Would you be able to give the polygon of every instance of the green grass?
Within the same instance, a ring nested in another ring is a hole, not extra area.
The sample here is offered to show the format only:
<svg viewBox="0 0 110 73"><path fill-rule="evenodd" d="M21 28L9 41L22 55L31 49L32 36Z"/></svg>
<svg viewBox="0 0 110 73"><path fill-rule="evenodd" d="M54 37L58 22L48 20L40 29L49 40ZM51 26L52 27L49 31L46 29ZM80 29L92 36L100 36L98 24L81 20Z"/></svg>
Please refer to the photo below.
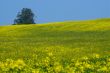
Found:
<svg viewBox="0 0 110 73"><path fill-rule="evenodd" d="M56 57L61 60L68 60L68 61L73 58L79 58L83 56L91 56L91 54L96 53L102 55L100 56L105 56L110 54L110 20L109 18L107 19L90 20L86 21L74 21L60 22L44 24L28 25L22 25L0 26L0 60L2 61L8 59L22 59L26 60L28 59L32 59L34 54L38 54L37 55L39 59L45 57L46 53L49 52L53 53L55 56Z"/></svg>

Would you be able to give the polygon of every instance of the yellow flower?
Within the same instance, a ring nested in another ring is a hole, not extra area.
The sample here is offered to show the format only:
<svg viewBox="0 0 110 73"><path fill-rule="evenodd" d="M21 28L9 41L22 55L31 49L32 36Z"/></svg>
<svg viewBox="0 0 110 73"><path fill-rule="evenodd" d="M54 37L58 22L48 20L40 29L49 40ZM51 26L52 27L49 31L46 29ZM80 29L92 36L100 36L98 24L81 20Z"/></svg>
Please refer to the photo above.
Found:
<svg viewBox="0 0 110 73"><path fill-rule="evenodd" d="M39 70L32 70L32 73L40 73Z"/></svg>
<svg viewBox="0 0 110 73"><path fill-rule="evenodd" d="M92 55L96 58L99 58L101 56L98 54L94 54Z"/></svg>
<svg viewBox="0 0 110 73"><path fill-rule="evenodd" d="M107 61L110 62L110 58L108 58Z"/></svg>
<svg viewBox="0 0 110 73"><path fill-rule="evenodd" d="M55 67L55 72L57 73L61 71L63 67L60 65L59 65Z"/></svg>
<svg viewBox="0 0 110 73"><path fill-rule="evenodd" d="M88 60L88 57L86 56L81 59Z"/></svg>
<svg viewBox="0 0 110 73"><path fill-rule="evenodd" d="M80 64L80 62L76 62L75 65L75 66L79 66Z"/></svg>
<svg viewBox="0 0 110 73"><path fill-rule="evenodd" d="M53 56L53 53L51 52L48 53L49 56Z"/></svg>
<svg viewBox="0 0 110 73"><path fill-rule="evenodd" d="M86 63L85 66L87 68L91 68L92 66L90 64Z"/></svg>
<svg viewBox="0 0 110 73"><path fill-rule="evenodd" d="M21 65L23 65L24 67L25 64L23 60L18 59L16 62L16 64Z"/></svg>
<svg viewBox="0 0 110 73"><path fill-rule="evenodd" d="M101 68L100 67L99 71L108 71L107 67L105 66Z"/></svg>

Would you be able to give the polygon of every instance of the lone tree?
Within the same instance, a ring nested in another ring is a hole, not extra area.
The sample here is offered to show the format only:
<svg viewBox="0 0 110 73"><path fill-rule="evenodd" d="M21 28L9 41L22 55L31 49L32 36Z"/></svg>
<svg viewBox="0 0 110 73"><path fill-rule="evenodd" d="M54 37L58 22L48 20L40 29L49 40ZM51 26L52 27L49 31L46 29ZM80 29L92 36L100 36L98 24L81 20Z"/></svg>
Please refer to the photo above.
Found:
<svg viewBox="0 0 110 73"><path fill-rule="evenodd" d="M14 21L14 25L25 24L35 24L34 18L34 14L31 9L27 8L23 8L21 11L21 12L18 13L16 19Z"/></svg>

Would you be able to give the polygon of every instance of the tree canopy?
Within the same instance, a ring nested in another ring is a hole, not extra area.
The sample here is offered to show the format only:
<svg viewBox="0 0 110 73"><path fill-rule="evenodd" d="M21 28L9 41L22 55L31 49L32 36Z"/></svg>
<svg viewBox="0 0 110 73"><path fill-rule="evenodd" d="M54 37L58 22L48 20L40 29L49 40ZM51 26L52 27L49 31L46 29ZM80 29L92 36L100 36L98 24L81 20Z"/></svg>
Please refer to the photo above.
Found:
<svg viewBox="0 0 110 73"><path fill-rule="evenodd" d="M35 24L34 17L35 16L31 9L27 8L23 8L20 13L19 11L16 18L14 21L14 25L25 24Z"/></svg>

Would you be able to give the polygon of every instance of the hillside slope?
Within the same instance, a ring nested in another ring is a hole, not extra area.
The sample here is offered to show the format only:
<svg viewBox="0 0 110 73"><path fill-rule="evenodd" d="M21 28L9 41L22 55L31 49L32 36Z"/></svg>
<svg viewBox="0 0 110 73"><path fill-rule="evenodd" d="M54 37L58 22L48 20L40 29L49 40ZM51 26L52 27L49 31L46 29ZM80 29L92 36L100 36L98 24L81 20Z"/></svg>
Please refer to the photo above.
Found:
<svg viewBox="0 0 110 73"><path fill-rule="evenodd" d="M9 26L1 26L0 29L0 33L2 31L6 31L11 30L18 31L22 29L22 30L26 30L26 31L31 29L34 30L34 29L39 30L61 30L61 31L65 30L69 30L74 31L74 30L79 31L93 31L97 30L101 31L105 30L109 30L110 26L110 19L96 19L98 20L94 20L82 21L70 21L62 22L50 23L44 24L30 25L26 26L28 25L21 25L17 26L19 25ZM15 29L17 30L14 30Z"/></svg>
<svg viewBox="0 0 110 73"><path fill-rule="evenodd" d="M76 58L83 56L88 56L94 53L97 53L103 55L108 55L110 51L110 19L101 19L99 20L78 21L60 22L44 24L30 25L23 25L5 26L0 26L0 60L3 60L9 58L15 59L18 58L32 58L33 53L34 54L36 54L40 57L46 56L45 55L46 52L51 52L57 56L57 58L63 59L67 59Z"/></svg>

